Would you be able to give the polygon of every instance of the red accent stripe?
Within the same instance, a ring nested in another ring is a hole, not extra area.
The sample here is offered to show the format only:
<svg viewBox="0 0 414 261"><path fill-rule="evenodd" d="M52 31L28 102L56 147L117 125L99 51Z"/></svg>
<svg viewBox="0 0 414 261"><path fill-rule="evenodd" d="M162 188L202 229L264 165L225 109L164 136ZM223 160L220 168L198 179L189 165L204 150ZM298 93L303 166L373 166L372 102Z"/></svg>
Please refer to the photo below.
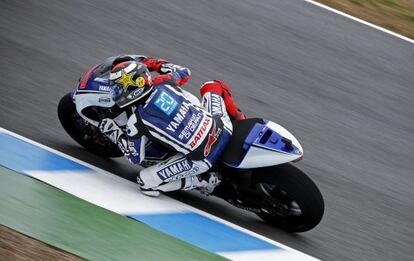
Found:
<svg viewBox="0 0 414 261"><path fill-rule="evenodd" d="M85 89L86 87L87 82L89 78L92 73L99 65L98 63L97 65L96 65L89 69L85 75L83 76L79 85L80 90L81 89Z"/></svg>
<svg viewBox="0 0 414 261"><path fill-rule="evenodd" d="M112 68L112 72L115 72L121 69L123 69L127 67L130 63L130 61L125 61L127 62L123 62L116 65Z"/></svg>

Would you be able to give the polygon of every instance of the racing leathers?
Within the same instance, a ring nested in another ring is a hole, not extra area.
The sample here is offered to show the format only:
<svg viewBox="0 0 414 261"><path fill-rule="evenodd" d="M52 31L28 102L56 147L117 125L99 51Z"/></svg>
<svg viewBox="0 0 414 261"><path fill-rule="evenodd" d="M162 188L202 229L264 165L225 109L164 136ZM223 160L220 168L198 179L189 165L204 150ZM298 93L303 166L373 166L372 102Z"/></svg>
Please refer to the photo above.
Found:
<svg viewBox="0 0 414 261"><path fill-rule="evenodd" d="M160 143L166 148L177 152L173 156L159 163L141 170L138 175L137 180L143 191L169 191L207 186L218 181L214 175L207 176L208 181L195 177L200 174L208 171L219 157L230 139L232 132L232 124L226 109L226 104L222 97L229 94L228 86L223 81L211 81L204 84L201 89L202 99L201 106L191 101L182 91L179 87L186 83L190 77L190 71L186 68L168 63L164 60L146 58L140 61L146 65L150 71L157 71L161 75L153 79L154 89L143 102L137 102L130 107L131 112L127 122L126 133L110 119L104 119L99 126L102 132L108 136L120 148L131 163L140 164L145 158L145 149L148 142L153 141ZM243 116L236 108L235 113L237 119Z"/></svg>

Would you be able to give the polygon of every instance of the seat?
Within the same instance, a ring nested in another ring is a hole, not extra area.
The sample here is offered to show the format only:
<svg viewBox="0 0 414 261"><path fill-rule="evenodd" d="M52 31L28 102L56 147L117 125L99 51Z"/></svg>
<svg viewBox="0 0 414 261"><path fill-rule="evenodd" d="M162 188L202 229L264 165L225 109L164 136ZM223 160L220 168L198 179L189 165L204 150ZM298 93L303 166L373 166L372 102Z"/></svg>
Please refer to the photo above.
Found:
<svg viewBox="0 0 414 261"><path fill-rule="evenodd" d="M223 161L227 163L235 163L241 160L243 156L243 148L244 142L252 129L257 123L264 124L266 123L260 118L249 118L247 119L233 122L233 133L231 138L220 158Z"/></svg>

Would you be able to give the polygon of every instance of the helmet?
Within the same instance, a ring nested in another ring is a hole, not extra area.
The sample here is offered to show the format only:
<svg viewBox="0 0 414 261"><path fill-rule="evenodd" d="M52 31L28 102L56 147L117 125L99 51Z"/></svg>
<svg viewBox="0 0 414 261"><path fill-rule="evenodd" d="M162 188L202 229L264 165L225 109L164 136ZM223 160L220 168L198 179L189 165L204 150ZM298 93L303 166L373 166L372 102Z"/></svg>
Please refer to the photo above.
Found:
<svg viewBox="0 0 414 261"><path fill-rule="evenodd" d="M112 98L117 105L122 108L135 102L142 98L153 89L151 75L145 64L132 60L129 61L123 61L119 63L113 63L111 71L109 77L109 82L111 89Z"/></svg>

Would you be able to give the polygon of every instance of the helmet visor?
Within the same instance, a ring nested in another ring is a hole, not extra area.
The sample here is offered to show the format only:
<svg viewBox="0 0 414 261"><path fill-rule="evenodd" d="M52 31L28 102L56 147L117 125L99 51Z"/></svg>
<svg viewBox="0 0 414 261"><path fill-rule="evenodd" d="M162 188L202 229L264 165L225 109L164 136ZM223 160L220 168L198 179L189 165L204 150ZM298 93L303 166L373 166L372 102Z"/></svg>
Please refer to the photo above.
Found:
<svg viewBox="0 0 414 261"><path fill-rule="evenodd" d="M139 87L135 86L130 86L126 89L124 88L122 84L114 84L111 90L111 95L114 102L121 108L126 106L140 99L152 89L152 87L148 86Z"/></svg>

